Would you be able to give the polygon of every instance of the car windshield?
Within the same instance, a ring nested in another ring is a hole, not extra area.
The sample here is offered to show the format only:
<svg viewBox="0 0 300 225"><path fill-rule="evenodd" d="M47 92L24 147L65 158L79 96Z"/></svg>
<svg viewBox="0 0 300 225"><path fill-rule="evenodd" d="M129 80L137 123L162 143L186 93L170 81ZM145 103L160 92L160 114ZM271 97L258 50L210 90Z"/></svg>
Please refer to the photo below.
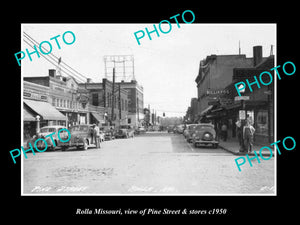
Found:
<svg viewBox="0 0 300 225"><path fill-rule="evenodd" d="M121 124L120 129L128 129L131 128L127 125L122 125Z"/></svg>
<svg viewBox="0 0 300 225"><path fill-rule="evenodd" d="M42 133L55 132L56 132L56 128L41 128L40 131Z"/></svg>
<svg viewBox="0 0 300 225"><path fill-rule="evenodd" d="M74 126L70 128L71 133L73 131L85 131L85 132L89 130L89 127L87 126Z"/></svg>
<svg viewBox="0 0 300 225"><path fill-rule="evenodd" d="M208 125L202 125L204 124L200 125L196 125L195 130L200 130L206 128L212 128L212 125L206 124Z"/></svg>
<svg viewBox="0 0 300 225"><path fill-rule="evenodd" d="M190 130L196 129L194 128L198 125L191 125L187 128Z"/></svg>

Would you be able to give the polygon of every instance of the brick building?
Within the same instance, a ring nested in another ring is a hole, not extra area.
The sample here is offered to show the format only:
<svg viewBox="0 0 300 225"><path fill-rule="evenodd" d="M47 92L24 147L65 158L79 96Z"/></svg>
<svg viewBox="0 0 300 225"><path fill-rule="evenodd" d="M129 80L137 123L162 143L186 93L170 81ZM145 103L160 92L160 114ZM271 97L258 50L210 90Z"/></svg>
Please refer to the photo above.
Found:
<svg viewBox="0 0 300 225"><path fill-rule="evenodd" d="M245 115L252 121L256 131L254 135L254 142L262 144L268 144L274 139L274 87L273 83L267 86L261 85L261 89L254 85L252 87L253 91L251 92L247 88L244 94L249 99L241 101L236 98L238 94L235 88L234 84L241 81L245 82L245 79L248 79L250 83L254 81L254 76L258 77L264 71L268 71L274 67L274 56L262 57L262 46L255 46L253 49L253 58L248 59L245 66L241 66L241 62L235 67L233 63L231 72L226 75L226 83L223 79L223 76L214 81L216 89L213 93L206 88L202 88L207 90L199 96L202 101L202 106L208 104L207 108L203 111L200 112L200 117L198 118L205 117L215 124L216 129L220 129L221 124L225 123L228 128L228 137L232 139L237 139L235 122L239 119L239 110L245 110ZM217 86L220 83L225 86ZM270 71L272 73L274 78L274 73ZM266 77L265 79L270 79Z"/></svg>
<svg viewBox="0 0 300 225"><path fill-rule="evenodd" d="M128 91L121 87L121 85L116 83L114 87L114 94L113 91L113 86L112 82L106 79L102 79L102 83L94 83L89 80L85 83L80 83L79 86L81 90L86 90L88 95L88 102L90 107L97 107L101 110L91 112L90 123L100 122L102 125L111 123L116 126L127 124L128 108L129 110L128 103ZM113 107L113 112L111 111ZM112 113L114 114L112 117Z"/></svg>

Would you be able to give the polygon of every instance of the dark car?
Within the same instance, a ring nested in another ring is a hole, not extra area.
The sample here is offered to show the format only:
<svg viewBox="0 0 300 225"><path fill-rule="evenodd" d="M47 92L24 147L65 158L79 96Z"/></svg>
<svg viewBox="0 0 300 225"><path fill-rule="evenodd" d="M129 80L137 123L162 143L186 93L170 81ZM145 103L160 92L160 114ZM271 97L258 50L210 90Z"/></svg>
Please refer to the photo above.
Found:
<svg viewBox="0 0 300 225"><path fill-rule="evenodd" d="M47 126L40 128L40 129L39 133L33 136L27 143L27 147L29 148L29 142L34 148L34 144L37 139L44 138L47 143L47 150L56 150L58 146L59 147L61 146L62 142L59 140L58 135L59 130L63 129L67 129L65 126L55 125L51 126ZM45 144L43 141L39 141L36 143L36 147L41 150L45 149ZM64 140L65 135L68 135L66 131L61 131L60 134L61 139ZM48 135L52 133L56 133L52 136L53 141L52 141L50 136L46 137Z"/></svg>
<svg viewBox="0 0 300 225"><path fill-rule="evenodd" d="M71 137L69 141L61 144L63 150L66 150L67 148L75 146L78 149L88 150L88 147L96 147L93 135L93 125L87 124L81 124L79 125L75 125L70 127L69 130L71 134Z"/></svg>
<svg viewBox="0 0 300 225"><path fill-rule="evenodd" d="M167 132L170 133L174 132L174 126L173 125L169 125L167 128Z"/></svg>
<svg viewBox="0 0 300 225"><path fill-rule="evenodd" d="M206 145L210 144L215 148L217 148L219 143L218 142L216 139L216 132L213 124L205 123L201 123L203 124L197 124L195 128L194 132L192 136L192 143L193 143L195 147L202 144Z"/></svg>
<svg viewBox="0 0 300 225"><path fill-rule="evenodd" d="M108 127L104 129L104 136L105 140L111 140L115 139L115 131L113 127Z"/></svg>
<svg viewBox="0 0 300 225"><path fill-rule="evenodd" d="M115 137L118 138L125 138L134 137L134 129L129 125L121 125L115 134Z"/></svg>

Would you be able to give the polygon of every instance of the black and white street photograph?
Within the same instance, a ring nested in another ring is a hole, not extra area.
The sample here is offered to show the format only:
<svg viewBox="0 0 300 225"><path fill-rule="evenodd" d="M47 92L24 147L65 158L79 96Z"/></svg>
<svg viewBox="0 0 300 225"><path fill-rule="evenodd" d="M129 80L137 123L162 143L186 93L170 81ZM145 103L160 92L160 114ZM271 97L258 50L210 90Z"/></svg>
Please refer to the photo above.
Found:
<svg viewBox="0 0 300 225"><path fill-rule="evenodd" d="M224 196L252 195L257 196L277 196L277 151L272 143L276 142L276 103L278 78L275 74L277 46L277 23L193 23L195 15L191 10L182 11L179 16L167 15L157 23L21 23L21 50L15 54L16 66L21 65L21 139L22 151L11 152L13 165L21 157L21 195L26 196L62 196L66 195L85 196L190 196ZM282 67L290 74L293 66L281 63L280 71L283 77ZM286 147L292 145L290 140L286 140Z"/></svg>

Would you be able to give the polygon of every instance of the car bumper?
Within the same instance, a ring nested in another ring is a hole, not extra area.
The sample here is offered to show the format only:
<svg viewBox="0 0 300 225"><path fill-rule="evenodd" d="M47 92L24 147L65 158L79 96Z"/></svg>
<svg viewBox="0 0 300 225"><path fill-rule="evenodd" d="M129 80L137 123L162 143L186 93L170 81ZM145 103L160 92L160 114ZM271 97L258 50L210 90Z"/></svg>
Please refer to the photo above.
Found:
<svg viewBox="0 0 300 225"><path fill-rule="evenodd" d="M63 147L68 147L77 146L75 147L79 146L83 146L85 144L82 142L67 142L65 143L61 143L60 146Z"/></svg>
<svg viewBox="0 0 300 225"><path fill-rule="evenodd" d="M194 143L197 144L219 144L219 142L214 140L213 141L199 140L194 140Z"/></svg>

